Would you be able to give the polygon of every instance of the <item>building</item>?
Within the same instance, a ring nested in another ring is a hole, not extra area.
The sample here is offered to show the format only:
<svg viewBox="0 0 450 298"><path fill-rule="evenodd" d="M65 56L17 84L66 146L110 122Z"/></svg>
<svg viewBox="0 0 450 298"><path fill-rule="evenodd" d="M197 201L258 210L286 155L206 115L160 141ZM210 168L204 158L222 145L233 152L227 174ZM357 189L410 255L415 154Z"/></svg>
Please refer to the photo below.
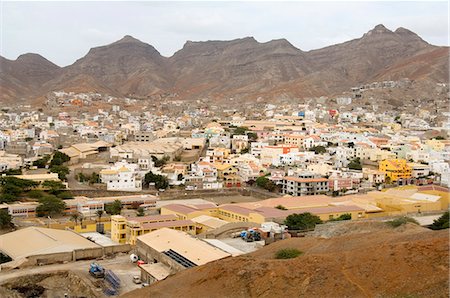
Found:
<svg viewBox="0 0 450 298"><path fill-rule="evenodd" d="M386 173L386 177L390 177L389 178L391 182L396 182L401 179L407 179L411 178L412 172L412 170L410 166L408 166L406 160L402 159L387 159L389 160L384 160L379 163L379 170Z"/></svg>
<svg viewBox="0 0 450 298"><path fill-rule="evenodd" d="M127 218L119 215L115 215L111 217L111 239L119 243L125 243L135 245L136 243L137 237L162 228L169 228L182 231L192 235L196 235L196 223L190 220L180 220L175 214L170 214L166 215L154 215L148 216Z"/></svg>
<svg viewBox="0 0 450 298"><path fill-rule="evenodd" d="M124 161L116 163L109 169L105 169L100 171L100 177L101 181L107 185L107 190L114 191L142 191L142 178L139 172L139 166L136 164L129 164Z"/></svg>
<svg viewBox="0 0 450 298"><path fill-rule="evenodd" d="M29 227L15 231L0 236L0 251L4 254L8 255L14 261L22 260L26 258L31 258L34 256L40 256L40 260L43 262L50 262L50 260L46 260L45 255L49 255L48 259L51 259L50 255L53 255L63 253L70 253L68 256L68 261L72 261L72 253L76 250L81 250L101 248L98 244L88 240L72 231L34 227ZM35 262L39 262L39 258Z"/></svg>
<svg viewBox="0 0 450 298"><path fill-rule="evenodd" d="M315 195L327 193L329 190L329 184L328 179L320 177L319 175L305 172L306 173L300 173L295 176L288 176L284 177L282 184L282 193L287 194L294 196Z"/></svg>
<svg viewBox="0 0 450 298"><path fill-rule="evenodd" d="M140 259L149 264L141 268L141 279L145 282L151 283L155 281L160 280L162 276L166 276L173 274L182 270L202 265L231 256L230 254L220 249L215 247L200 239L195 238L184 232L166 228L163 228L138 237L136 245L136 252ZM155 264L162 264L157 266Z"/></svg>

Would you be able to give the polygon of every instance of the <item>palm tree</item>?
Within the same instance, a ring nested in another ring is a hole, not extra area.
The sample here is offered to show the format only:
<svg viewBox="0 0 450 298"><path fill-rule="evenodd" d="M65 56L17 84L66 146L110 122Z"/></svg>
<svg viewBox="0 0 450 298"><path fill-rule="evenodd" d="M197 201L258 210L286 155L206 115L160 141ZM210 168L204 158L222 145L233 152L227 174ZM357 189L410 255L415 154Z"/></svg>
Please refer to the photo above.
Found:
<svg viewBox="0 0 450 298"><path fill-rule="evenodd" d="M101 218L104 212L103 210L97 210L96 215L97 213L98 219L99 223L101 220Z"/></svg>
<svg viewBox="0 0 450 298"><path fill-rule="evenodd" d="M75 226L77 225L78 221L78 220L80 217L79 213L77 212L76 212L71 215L71 219L75 222Z"/></svg>

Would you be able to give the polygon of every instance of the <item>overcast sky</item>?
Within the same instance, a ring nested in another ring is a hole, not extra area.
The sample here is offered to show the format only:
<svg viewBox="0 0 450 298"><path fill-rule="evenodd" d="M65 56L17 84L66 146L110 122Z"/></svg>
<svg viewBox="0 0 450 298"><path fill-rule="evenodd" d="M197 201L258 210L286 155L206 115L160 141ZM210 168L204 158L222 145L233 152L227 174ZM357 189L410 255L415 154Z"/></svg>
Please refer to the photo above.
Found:
<svg viewBox="0 0 450 298"><path fill-rule="evenodd" d="M438 45L448 45L448 18L449 10L447 1L433 2L264 2L91 2L7 2L1 1L0 54L9 59L15 59L21 54L31 52L40 54L60 66L66 66L85 55L91 47L108 44L121 38L125 35L131 35L154 46L163 56L170 56L182 47L186 40L200 41L211 40L228 40L253 35L260 43L273 39L286 38L295 46L303 50L315 49L360 37L376 25L381 23L391 30L401 27L407 28L417 33L428 42Z"/></svg>

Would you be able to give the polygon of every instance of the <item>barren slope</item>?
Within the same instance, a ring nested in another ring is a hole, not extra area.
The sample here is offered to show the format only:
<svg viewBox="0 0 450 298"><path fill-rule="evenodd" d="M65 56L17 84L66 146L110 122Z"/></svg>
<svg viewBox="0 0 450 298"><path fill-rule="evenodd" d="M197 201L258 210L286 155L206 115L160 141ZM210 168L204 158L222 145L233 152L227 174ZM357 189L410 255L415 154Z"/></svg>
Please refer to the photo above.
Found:
<svg viewBox="0 0 450 298"><path fill-rule="evenodd" d="M393 229L382 223L344 223L336 234L344 234L330 239L314 238L295 238L277 242L249 255L221 260L181 272L149 287L128 293L124 297L134 298L145 297L330 297L403 297L409 295L413 297L447 297L449 289L448 284L448 275L449 239L448 231L433 231L411 225ZM303 255L295 259L285 260L274 260L274 253L280 249L293 247L303 251Z"/></svg>

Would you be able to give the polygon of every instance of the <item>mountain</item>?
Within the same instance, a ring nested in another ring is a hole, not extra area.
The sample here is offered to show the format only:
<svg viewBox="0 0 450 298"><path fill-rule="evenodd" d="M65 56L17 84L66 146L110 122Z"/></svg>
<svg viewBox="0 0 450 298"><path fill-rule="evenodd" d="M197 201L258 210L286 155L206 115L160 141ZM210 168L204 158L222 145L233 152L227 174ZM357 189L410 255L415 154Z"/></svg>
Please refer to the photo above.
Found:
<svg viewBox="0 0 450 298"><path fill-rule="evenodd" d="M25 96L42 96L51 90L81 91L94 91L119 96L127 96L141 98L172 93L177 93L181 99L193 99L201 97L216 98L238 97L252 99L262 96L273 98L283 95L296 97L329 95L343 92L354 86L379 80L407 78L433 82L448 82L449 48L430 45L416 34L404 28L398 28L394 32L381 25L377 25L360 38L319 49L305 52L295 47L286 40L282 39L261 43L250 37L226 41L186 42L184 46L171 57L165 58L152 46L129 36L108 45L94 48L70 66L60 68L42 57L34 54L26 54L13 61L0 57L1 68L0 75L1 91L0 100L4 101Z"/></svg>
<svg viewBox="0 0 450 298"><path fill-rule="evenodd" d="M161 56L159 52L152 46L142 42L130 36L126 36L120 40L108 45L94 48L89 51L86 56L78 60L73 64L62 69L62 75L48 82L44 87L47 91L58 89L66 89L67 85L71 89L79 88L79 83L85 81L82 88L77 91L89 91L94 90L100 92L112 90L119 94L127 96L140 96L153 94L164 91L170 88L170 78L166 69L167 59Z"/></svg>
<svg viewBox="0 0 450 298"><path fill-rule="evenodd" d="M18 97L26 97L34 94L35 90L39 89L42 84L56 77L59 73L60 67L54 64L38 54L27 53L20 56L15 60L9 60L0 56L0 101L10 101L14 100Z"/></svg>

